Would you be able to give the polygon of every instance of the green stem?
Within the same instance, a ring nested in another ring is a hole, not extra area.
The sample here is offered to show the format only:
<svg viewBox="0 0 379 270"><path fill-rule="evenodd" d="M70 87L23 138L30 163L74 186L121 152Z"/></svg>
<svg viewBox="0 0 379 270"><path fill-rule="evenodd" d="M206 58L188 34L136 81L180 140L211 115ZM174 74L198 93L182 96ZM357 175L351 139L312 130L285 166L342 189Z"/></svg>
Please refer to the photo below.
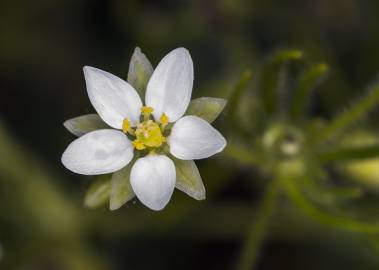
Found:
<svg viewBox="0 0 379 270"><path fill-rule="evenodd" d="M242 270L250 270L254 269L257 261L258 253L265 237L270 220L275 208L280 188L281 179L274 179L270 183L265 192L260 209L251 226L246 237L246 241L242 249L237 269Z"/></svg>

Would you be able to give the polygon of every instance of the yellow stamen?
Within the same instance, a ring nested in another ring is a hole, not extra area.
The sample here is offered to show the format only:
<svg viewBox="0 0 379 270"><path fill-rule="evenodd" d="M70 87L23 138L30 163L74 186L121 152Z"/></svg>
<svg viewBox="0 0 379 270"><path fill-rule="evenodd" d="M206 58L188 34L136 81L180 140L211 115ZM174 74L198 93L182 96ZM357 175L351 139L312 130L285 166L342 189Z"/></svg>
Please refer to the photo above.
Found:
<svg viewBox="0 0 379 270"><path fill-rule="evenodd" d="M129 130L131 126L130 121L127 119L125 119L123 120L122 129L124 133L128 133Z"/></svg>
<svg viewBox="0 0 379 270"><path fill-rule="evenodd" d="M151 114L153 112L153 108L148 106L144 106L141 108L141 112L144 114Z"/></svg>
<svg viewBox="0 0 379 270"><path fill-rule="evenodd" d="M141 107L141 112L144 117L144 121L150 120L149 119L149 118L152 112L153 112L153 108L148 106L145 106Z"/></svg>
<svg viewBox="0 0 379 270"><path fill-rule="evenodd" d="M163 113L160 118L159 120L162 125L167 125L169 121L169 119L167 115Z"/></svg>
<svg viewBox="0 0 379 270"><path fill-rule="evenodd" d="M167 115L163 113L160 118L159 121L161 125L160 126L162 132L164 132L165 129L169 121L169 119Z"/></svg>
<svg viewBox="0 0 379 270"><path fill-rule="evenodd" d="M139 140L137 139L132 142L132 143L134 147L138 150L142 150L146 148L144 144Z"/></svg>

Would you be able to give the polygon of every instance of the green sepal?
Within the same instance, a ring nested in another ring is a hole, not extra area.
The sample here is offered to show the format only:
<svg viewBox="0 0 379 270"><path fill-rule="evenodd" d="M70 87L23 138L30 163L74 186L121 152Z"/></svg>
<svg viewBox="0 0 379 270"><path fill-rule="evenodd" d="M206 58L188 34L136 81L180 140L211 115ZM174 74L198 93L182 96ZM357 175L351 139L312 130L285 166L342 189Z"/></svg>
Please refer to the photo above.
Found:
<svg viewBox="0 0 379 270"><path fill-rule="evenodd" d="M84 115L70 119L64 122L63 124L65 128L73 134L79 137L87 133L100 129L106 129L110 128L100 117L98 114L86 114L88 115Z"/></svg>
<svg viewBox="0 0 379 270"><path fill-rule="evenodd" d="M176 188L177 188L191 197L197 200L204 200L206 197L206 192L200 174L196 165L194 161L190 160L181 160L171 157L175 165L176 171Z"/></svg>
<svg viewBox="0 0 379 270"><path fill-rule="evenodd" d="M145 55L141 51L139 47L136 47L130 61L129 65L129 69L127 79L130 84L136 89L140 96L143 101L147 85L147 84L154 70L150 62Z"/></svg>
<svg viewBox="0 0 379 270"><path fill-rule="evenodd" d="M190 103L188 108L186 112L186 115L192 115L197 116L205 120L210 123L211 123L217 118L224 108L227 102L227 99L208 97L200 97L202 98L193 99Z"/></svg>
<svg viewBox="0 0 379 270"><path fill-rule="evenodd" d="M112 174L104 174L106 175L101 175L97 176L93 182L90 185L87 191L84 199L84 203L86 207L92 208L96 208L104 205L108 202L110 194L111 186L111 180Z"/></svg>
<svg viewBox="0 0 379 270"><path fill-rule="evenodd" d="M134 163L134 161L127 166L120 170L114 173L111 180L110 199L109 203L109 207L111 211L119 209L123 205L134 197L135 195L131 186L130 181L130 175L131 169Z"/></svg>

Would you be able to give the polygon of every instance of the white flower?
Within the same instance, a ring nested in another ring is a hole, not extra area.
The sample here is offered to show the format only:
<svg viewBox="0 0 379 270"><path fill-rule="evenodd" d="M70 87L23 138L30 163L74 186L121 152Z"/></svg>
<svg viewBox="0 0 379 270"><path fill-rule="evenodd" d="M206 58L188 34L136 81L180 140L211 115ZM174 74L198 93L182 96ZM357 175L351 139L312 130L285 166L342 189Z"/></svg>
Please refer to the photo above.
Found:
<svg viewBox="0 0 379 270"><path fill-rule="evenodd" d="M71 143L64 152L62 156L62 162L66 168L78 174L93 175L112 173L118 171L126 166L131 162L136 151L140 152L139 157L132 166L130 173L130 182L132 189L139 200L148 207L154 210L160 210L164 208L170 199L176 183L177 174L173 160L166 156L168 152L175 157L182 160L193 160L207 158L223 150L226 145L226 141L223 136L206 121L194 115L184 115L190 102L193 83L193 64L189 52L183 48L179 48L172 51L162 59L152 74L146 87L145 102L144 107L136 90L127 82L109 73L93 67L84 67L84 71L89 99L102 120L113 129L100 129L85 134Z"/></svg>

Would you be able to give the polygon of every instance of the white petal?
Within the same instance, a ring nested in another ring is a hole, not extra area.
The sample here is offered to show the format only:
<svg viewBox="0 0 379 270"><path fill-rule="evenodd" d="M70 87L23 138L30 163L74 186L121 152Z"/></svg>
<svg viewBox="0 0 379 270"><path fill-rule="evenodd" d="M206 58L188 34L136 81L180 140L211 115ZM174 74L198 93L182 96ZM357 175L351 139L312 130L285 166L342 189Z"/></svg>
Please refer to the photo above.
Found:
<svg viewBox="0 0 379 270"><path fill-rule="evenodd" d="M176 122L173 127L171 134L168 140L171 154L180 159L187 160L206 158L222 151L226 145L226 141L223 136L206 121L196 116L185 116Z"/></svg>
<svg viewBox="0 0 379 270"><path fill-rule="evenodd" d="M153 114L155 119L159 119L164 112L168 117L170 122L174 122L180 118L185 112L190 101L193 83L193 65L191 57L188 51L184 48L177 48L165 56L160 62L153 73L148 83L146 93L146 104L154 109Z"/></svg>
<svg viewBox="0 0 379 270"><path fill-rule="evenodd" d="M120 131L108 129L102 129L104 130L99 130L88 133L77 139L70 144L62 155L62 164L68 169L78 174L91 175L105 174L114 172L122 168L128 164L133 157L133 146L125 134Z"/></svg>
<svg viewBox="0 0 379 270"><path fill-rule="evenodd" d="M145 157L138 159L132 168L131 173L130 181L134 192L140 201L145 205L153 210L159 210L163 209L171 198L175 186L176 178L176 173L173 161L163 155L150 155Z"/></svg>
<svg viewBox="0 0 379 270"><path fill-rule="evenodd" d="M133 126L139 122L140 110L142 106L142 102L135 89L130 84L114 75L96 68L86 66L83 68L87 87L88 96L92 104L102 119L110 126L117 129L121 129L123 121L126 117L131 122Z"/></svg>

